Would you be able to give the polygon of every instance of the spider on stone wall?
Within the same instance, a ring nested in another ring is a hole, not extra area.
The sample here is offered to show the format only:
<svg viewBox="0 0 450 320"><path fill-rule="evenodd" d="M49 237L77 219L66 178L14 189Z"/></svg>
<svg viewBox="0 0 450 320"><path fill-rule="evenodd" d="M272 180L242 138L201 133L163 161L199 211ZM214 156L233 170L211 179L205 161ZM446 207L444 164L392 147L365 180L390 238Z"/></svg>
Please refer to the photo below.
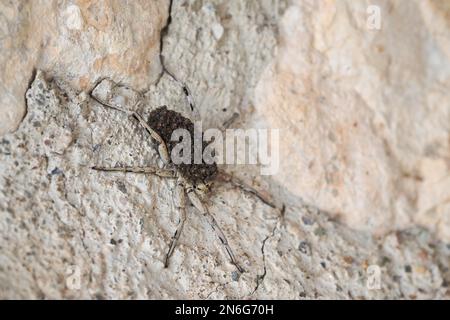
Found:
<svg viewBox="0 0 450 320"><path fill-rule="evenodd" d="M164 106L159 107L151 112L147 122L138 112L126 110L119 106L101 100L95 93L97 87L89 94L95 101L104 106L124 113L139 123L157 144L157 150L164 164L163 169L156 166L135 167L131 166L111 167L93 166L92 169L100 171L117 172L128 172L154 175L165 178L177 180L174 192L174 202L176 207L180 212L180 220L172 239L166 256L164 266L167 267L183 228L186 218L186 195L192 204L207 220L210 226L216 233L228 256L230 261L240 273L246 272L238 263L225 235L219 226L216 220L202 201L210 189L212 182L221 180L227 182L240 189L255 196L269 206L275 209L275 205L268 200L253 188L245 184L231 175L219 170L216 163L208 164L204 162L197 164L176 164L172 162L170 155L174 145L171 137L174 130L182 128L188 130L193 137L194 126L193 122L179 113L168 109ZM163 72L167 73L181 87L192 112L195 108L194 100L186 84L180 81L171 73L163 67ZM204 149L206 145L203 141L202 148Z"/></svg>

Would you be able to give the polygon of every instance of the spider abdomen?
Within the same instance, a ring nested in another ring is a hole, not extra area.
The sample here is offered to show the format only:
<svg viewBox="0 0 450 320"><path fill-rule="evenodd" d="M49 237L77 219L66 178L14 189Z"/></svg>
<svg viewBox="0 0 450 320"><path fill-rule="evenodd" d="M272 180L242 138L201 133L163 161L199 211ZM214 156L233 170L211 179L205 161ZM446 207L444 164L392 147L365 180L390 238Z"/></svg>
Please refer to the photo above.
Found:
<svg viewBox="0 0 450 320"><path fill-rule="evenodd" d="M190 133L191 141L191 160L189 164L185 163L178 164L174 164L177 170L183 177L193 183L207 182L215 177L217 173L217 167L216 163L210 164L205 163L202 158L202 163L194 164L194 145L193 141L194 135L194 125L192 121L179 113L168 109L165 105L152 111L149 116L148 121L149 126L157 133L158 133L166 145L169 153L170 158L173 149L180 141L171 141L172 133L178 129L185 129ZM208 144L202 140L202 152Z"/></svg>

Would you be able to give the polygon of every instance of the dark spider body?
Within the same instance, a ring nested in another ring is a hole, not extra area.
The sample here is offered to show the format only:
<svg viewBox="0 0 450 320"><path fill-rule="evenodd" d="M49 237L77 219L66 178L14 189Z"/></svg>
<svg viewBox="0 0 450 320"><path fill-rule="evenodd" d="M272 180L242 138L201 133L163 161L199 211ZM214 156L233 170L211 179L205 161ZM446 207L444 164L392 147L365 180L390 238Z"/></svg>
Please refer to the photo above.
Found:
<svg viewBox="0 0 450 320"><path fill-rule="evenodd" d="M165 105L152 111L149 116L147 123L154 131L160 135L167 147L170 156L173 149L180 141L171 141L173 131L177 129L185 129L189 131L192 140L194 139L194 125L192 121L179 113L168 109ZM191 164L174 164L177 170L185 179L194 184L201 183L205 183L214 179L218 172L217 163L209 164L205 163L202 158L202 164L197 164L193 163L194 151L194 144L192 141L191 145L191 153L192 159ZM208 143L202 140L202 153Z"/></svg>

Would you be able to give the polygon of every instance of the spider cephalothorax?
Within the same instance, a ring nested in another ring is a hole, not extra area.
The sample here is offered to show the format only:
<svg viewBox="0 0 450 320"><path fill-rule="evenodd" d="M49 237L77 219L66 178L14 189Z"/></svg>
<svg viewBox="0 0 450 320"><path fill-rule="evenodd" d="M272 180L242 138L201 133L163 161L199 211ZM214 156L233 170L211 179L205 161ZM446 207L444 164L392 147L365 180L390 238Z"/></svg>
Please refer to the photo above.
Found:
<svg viewBox="0 0 450 320"><path fill-rule="evenodd" d="M216 163L209 164L205 163L202 158L202 163L194 163L193 154L194 156L194 145L193 141L194 137L194 125L192 121L179 113L168 109L165 105L152 111L148 118L148 125L157 133L158 133L166 145L169 156L170 157L173 149L178 142L179 141L172 141L172 133L178 129L184 129L188 131L192 140L191 143L191 156L190 163L184 163L174 164L181 176L194 186L200 186L202 189L202 183L206 185L216 177L218 171ZM207 142L202 141L202 153L208 144ZM160 120L164 118L164 122Z"/></svg>

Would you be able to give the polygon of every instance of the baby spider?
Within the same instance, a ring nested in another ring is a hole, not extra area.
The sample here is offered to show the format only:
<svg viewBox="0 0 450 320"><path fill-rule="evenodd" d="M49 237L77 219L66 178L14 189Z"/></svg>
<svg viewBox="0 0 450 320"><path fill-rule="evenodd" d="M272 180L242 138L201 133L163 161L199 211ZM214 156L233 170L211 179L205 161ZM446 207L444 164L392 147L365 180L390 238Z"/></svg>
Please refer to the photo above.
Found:
<svg viewBox="0 0 450 320"><path fill-rule="evenodd" d="M246 272L238 263L225 235L219 226L216 220L202 201L208 192L213 181L222 180L231 184L257 197L266 204L274 208L276 207L254 189L231 176L218 170L216 163L208 164L204 162L199 164L174 164L171 160L170 153L177 142L171 141L172 132L177 129L187 129L194 137L194 125L191 120L172 110L168 110L166 106L159 107L151 112L146 122L138 112L126 110L118 106L111 104L96 97L95 88L90 97L102 105L122 112L138 122L158 145L157 150L164 164L164 169L156 166L136 167L131 166L125 167L109 167L95 166L91 169L102 171L129 172L156 175L163 178L176 179L176 186L174 192L174 200L176 208L180 211L180 221L172 238L165 260L164 266L168 267L169 259L173 253L186 221L186 195L192 204L207 220L209 224L216 233L228 256L230 261L241 273ZM165 70L182 88L192 112L195 106L189 90L186 85L176 79L172 74ZM203 142L203 149L207 144Z"/></svg>

